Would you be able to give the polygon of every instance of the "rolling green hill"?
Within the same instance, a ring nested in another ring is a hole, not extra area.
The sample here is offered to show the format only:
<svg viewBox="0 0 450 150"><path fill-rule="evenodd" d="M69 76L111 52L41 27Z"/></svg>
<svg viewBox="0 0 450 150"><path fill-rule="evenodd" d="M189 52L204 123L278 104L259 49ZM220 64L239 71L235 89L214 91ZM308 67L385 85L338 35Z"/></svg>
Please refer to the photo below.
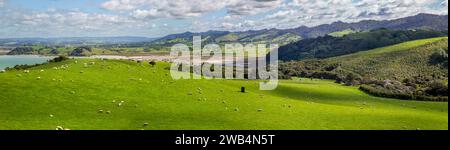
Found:
<svg viewBox="0 0 450 150"><path fill-rule="evenodd" d="M172 80L166 68L170 65L165 63L158 63L153 67L147 63L140 64L132 61L76 59L57 63L51 63L32 68L28 71L20 70L14 70L0 73L0 129L36 129L53 130L59 126L63 128L75 130L88 129L108 129L145 130L168 129L172 130L185 129L270 129L317 129L321 130L334 129L392 129L409 130L448 129L448 103L405 101L373 97L360 91L355 87L349 87L340 85L327 80L294 79L281 81L277 90L271 91L258 91L258 81L222 80ZM239 93L241 86L247 87L247 93Z"/></svg>
<svg viewBox="0 0 450 150"><path fill-rule="evenodd" d="M373 78L381 80L388 79L396 79L400 81L417 76L440 76L444 78L448 78L448 69L441 65L433 65L431 59L433 54L442 51L448 51L448 37L441 37L439 38L434 38L421 40L417 40L367 51L360 52L348 55L326 59L324 63L335 64L339 64L342 69L348 70L359 74L362 76L369 76Z"/></svg>
<svg viewBox="0 0 450 150"><path fill-rule="evenodd" d="M279 58L284 61L314 59L314 58L323 59L333 57L346 55L362 51L365 51L401 43L414 40L448 36L448 31L417 30L398 30L379 29L366 32L360 32L344 35L346 36L340 37L326 36L313 39L306 39L279 47Z"/></svg>
<svg viewBox="0 0 450 150"><path fill-rule="evenodd" d="M448 37L434 38L410 41L390 46L355 53L347 55L323 59L318 59L302 61L291 61L280 64L280 77L286 79L293 77L303 77L329 79L336 80L337 83L343 83L350 86L360 86L361 90L376 96L396 98L410 100L443 101L448 101Z"/></svg>

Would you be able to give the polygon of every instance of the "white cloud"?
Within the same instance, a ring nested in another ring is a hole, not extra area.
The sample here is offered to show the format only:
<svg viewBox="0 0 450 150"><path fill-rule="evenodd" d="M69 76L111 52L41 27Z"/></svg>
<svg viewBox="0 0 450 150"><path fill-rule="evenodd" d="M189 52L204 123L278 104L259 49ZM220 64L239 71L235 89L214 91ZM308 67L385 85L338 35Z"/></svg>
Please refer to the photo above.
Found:
<svg viewBox="0 0 450 150"><path fill-rule="evenodd" d="M108 10L116 11L121 12L129 12L133 17L140 18L148 18L152 19L159 18L176 18L181 19L193 17L197 17L211 12L218 11L225 8L229 15L252 15L271 10L280 6L283 2L283 0L222 0L220 1L214 0L149 0L110 0L102 4L102 7Z"/></svg>
<svg viewBox="0 0 450 150"><path fill-rule="evenodd" d="M0 22L0 35L5 37L10 36L21 36L25 37L38 35L51 37L52 36L116 36L115 34L125 35L131 33L135 29L134 33L140 33L139 29L150 29L152 25L147 22L138 21L125 16L96 13L89 13L78 11L62 11L52 10L40 12L25 11L9 9L0 11L0 18L2 18Z"/></svg>
<svg viewBox="0 0 450 150"><path fill-rule="evenodd" d="M312 26L340 21L351 22L370 19L381 20L399 18L414 15L419 13L448 14L448 0L220 0L109 0L97 6L110 11L106 13L90 13L75 9L69 10L50 9L46 10L20 10L4 3L8 0L0 0L0 4L4 6L0 10L0 36L31 36L35 35L64 36L76 35L81 36L87 35L91 36L124 35L159 36L173 33L189 31L228 30L232 31L255 30L269 28L293 28L304 25Z"/></svg>

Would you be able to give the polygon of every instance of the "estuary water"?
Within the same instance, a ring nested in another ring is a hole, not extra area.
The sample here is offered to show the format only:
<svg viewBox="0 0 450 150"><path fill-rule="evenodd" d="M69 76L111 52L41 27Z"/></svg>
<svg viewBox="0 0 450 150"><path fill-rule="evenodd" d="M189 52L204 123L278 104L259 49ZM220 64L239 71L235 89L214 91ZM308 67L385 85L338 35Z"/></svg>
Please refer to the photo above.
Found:
<svg viewBox="0 0 450 150"><path fill-rule="evenodd" d="M23 65L28 64L26 65L40 64L45 62L54 58L55 57L48 56L30 55L0 55L0 70L2 70L6 68L7 67L13 67L16 65Z"/></svg>

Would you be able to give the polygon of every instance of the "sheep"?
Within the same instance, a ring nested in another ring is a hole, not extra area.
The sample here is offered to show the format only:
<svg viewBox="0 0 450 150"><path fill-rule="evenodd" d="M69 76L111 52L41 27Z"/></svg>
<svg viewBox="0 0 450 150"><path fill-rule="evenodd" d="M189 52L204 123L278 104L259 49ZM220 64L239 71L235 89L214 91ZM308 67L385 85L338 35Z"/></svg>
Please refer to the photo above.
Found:
<svg viewBox="0 0 450 150"><path fill-rule="evenodd" d="M261 112L263 111L263 109L259 109L256 111Z"/></svg>
<svg viewBox="0 0 450 150"><path fill-rule="evenodd" d="M99 111L98 109L98 113L103 113L104 111L100 109Z"/></svg>
<svg viewBox="0 0 450 150"><path fill-rule="evenodd" d="M40 72L44 72L45 71L41 69Z"/></svg>
<svg viewBox="0 0 450 150"><path fill-rule="evenodd" d="M75 94L76 92L75 91L71 91L71 94Z"/></svg>
<svg viewBox="0 0 450 150"><path fill-rule="evenodd" d="M55 116L51 114L50 113L49 117L52 118Z"/></svg>
<svg viewBox="0 0 450 150"><path fill-rule="evenodd" d="M22 71L25 73L29 73L31 71L27 70Z"/></svg>
<svg viewBox="0 0 450 150"><path fill-rule="evenodd" d="M40 77L35 78L38 80L39 80L42 78Z"/></svg>
<svg viewBox="0 0 450 150"><path fill-rule="evenodd" d="M0 70L0 73L5 73L7 71L5 70Z"/></svg>
<svg viewBox="0 0 450 150"><path fill-rule="evenodd" d="M57 130L63 130L65 129L61 126L57 126L56 129Z"/></svg>
<svg viewBox="0 0 450 150"><path fill-rule="evenodd" d="M106 114L111 114L111 111L106 111Z"/></svg>

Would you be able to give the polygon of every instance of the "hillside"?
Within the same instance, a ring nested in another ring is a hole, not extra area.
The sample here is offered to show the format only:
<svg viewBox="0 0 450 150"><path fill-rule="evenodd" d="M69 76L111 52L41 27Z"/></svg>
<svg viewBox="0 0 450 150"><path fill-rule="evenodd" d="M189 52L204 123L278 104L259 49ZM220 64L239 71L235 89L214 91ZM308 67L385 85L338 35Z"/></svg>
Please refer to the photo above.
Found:
<svg viewBox="0 0 450 150"><path fill-rule="evenodd" d="M367 31L376 29L383 28L394 30L409 30L416 29L435 30L439 31L448 30L448 15L417 14L419 15L402 18L391 20L364 20L359 22L351 23L341 22L341 21L329 24L320 25L315 27L306 27L304 26L293 29L290 29L290 31L296 33L301 36L305 38L314 38L326 35L330 33L344 31L344 30L363 31Z"/></svg>
<svg viewBox="0 0 450 150"><path fill-rule="evenodd" d="M406 42L399 44L375 49L342 56L319 60L315 59L311 60L285 62L280 65L280 77L288 79L292 77L301 77L330 79L334 80L338 83L343 83L350 86L359 86L362 90L377 96L411 100L440 101L448 101L448 37L440 37Z"/></svg>
<svg viewBox="0 0 450 150"><path fill-rule="evenodd" d="M343 56L328 59L324 62L331 64L339 64L342 69L348 70L359 74L363 76L367 75L373 78L381 80L388 79L396 79L400 81L417 76L434 76L448 78L448 70L446 66L433 64L431 59L433 54L442 51L448 52L448 37L443 38L436 38L412 41L390 46Z"/></svg>
<svg viewBox="0 0 450 150"><path fill-rule="evenodd" d="M142 64L131 61L76 59L57 63L52 63L32 68L28 71L20 70L10 70L4 73L0 73L0 92L0 129L36 129L53 130L59 126L72 130L103 129L157 130L162 129L178 130L183 129L245 129L249 130L260 129L264 130L283 129L316 129L320 130L339 129L394 129L407 130L448 129L448 103L435 103L397 100L372 97L352 87L343 86L326 80L318 80L300 79L281 81L277 91L261 91L257 89L258 81L216 80L183 80L175 81L170 78L169 71L165 69L170 64L160 63L153 67L146 62ZM247 93L239 93L241 85L247 87Z"/></svg>
<svg viewBox="0 0 450 150"><path fill-rule="evenodd" d="M279 47L279 55L280 59L285 61L294 60L300 60L316 58L326 58L344 55L362 51L368 50L400 43L413 40L444 36L448 36L448 31L417 30L398 30L378 29L367 32L361 32L349 34L341 37L336 37L328 36L320 37L313 39L307 39L303 40L283 46Z"/></svg>
<svg viewBox="0 0 450 150"><path fill-rule="evenodd" d="M239 32L215 31L211 31L199 33L195 33L189 32L178 34L169 35L165 37L159 39L152 42L153 45L170 46L180 43L191 45L193 36L202 36L203 44L216 43L222 44L229 43L273 43L277 43L283 45L300 40L302 37L293 33L282 30L274 29L266 29L264 30L253 31Z"/></svg>
<svg viewBox="0 0 450 150"><path fill-rule="evenodd" d="M199 36L201 35L205 44L212 43L246 43L252 42L255 43L276 43L280 45L284 45L304 39L316 38L330 34L332 35L337 34L338 37L350 33L368 31L383 28L394 30L411 30L415 29L430 30L443 31L448 30L448 16L443 16L427 14L417 14L419 15L391 20L383 20L379 21L373 20L366 20L354 23L337 22L330 24L326 24L313 27L307 27L303 26L291 29L272 29L254 30L237 32L221 31L212 31L196 33L188 32L178 34L174 34L166 36L151 42L151 44L161 47L168 46L179 43L190 44L192 43L192 36Z"/></svg>

